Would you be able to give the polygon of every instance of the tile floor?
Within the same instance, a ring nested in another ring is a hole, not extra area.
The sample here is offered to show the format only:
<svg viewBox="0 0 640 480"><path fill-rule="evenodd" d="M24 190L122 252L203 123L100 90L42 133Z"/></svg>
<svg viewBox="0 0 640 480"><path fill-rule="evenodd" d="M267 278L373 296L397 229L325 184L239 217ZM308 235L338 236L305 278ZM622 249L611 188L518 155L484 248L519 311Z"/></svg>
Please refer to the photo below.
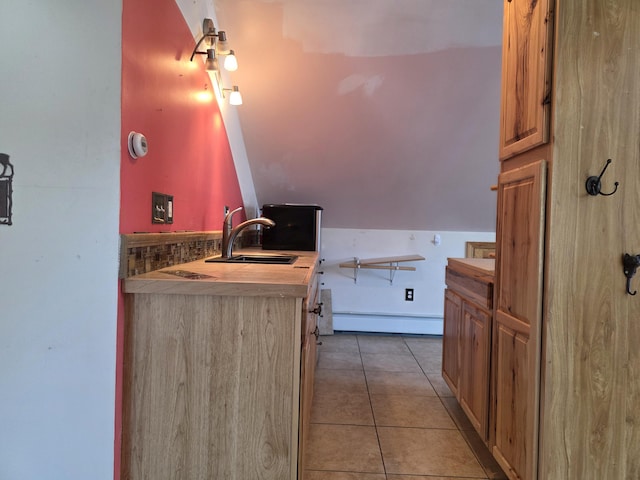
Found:
<svg viewBox="0 0 640 480"><path fill-rule="evenodd" d="M442 341L440 337L352 334L338 334L322 337L317 368L312 416L304 480L407 480L502 479L506 478L470 424L441 376Z"/></svg>

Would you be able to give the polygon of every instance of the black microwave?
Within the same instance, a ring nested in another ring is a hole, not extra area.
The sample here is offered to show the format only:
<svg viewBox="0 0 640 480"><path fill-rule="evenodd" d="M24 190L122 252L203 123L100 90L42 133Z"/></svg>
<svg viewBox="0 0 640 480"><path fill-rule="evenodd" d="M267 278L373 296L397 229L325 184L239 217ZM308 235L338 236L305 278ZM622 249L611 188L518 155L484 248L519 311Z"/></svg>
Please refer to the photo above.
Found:
<svg viewBox="0 0 640 480"><path fill-rule="evenodd" d="M276 223L274 227L262 229L262 248L266 250L285 250L320 251L320 245L321 213L323 209L319 205L299 204L265 204L262 208L262 216L271 219Z"/></svg>

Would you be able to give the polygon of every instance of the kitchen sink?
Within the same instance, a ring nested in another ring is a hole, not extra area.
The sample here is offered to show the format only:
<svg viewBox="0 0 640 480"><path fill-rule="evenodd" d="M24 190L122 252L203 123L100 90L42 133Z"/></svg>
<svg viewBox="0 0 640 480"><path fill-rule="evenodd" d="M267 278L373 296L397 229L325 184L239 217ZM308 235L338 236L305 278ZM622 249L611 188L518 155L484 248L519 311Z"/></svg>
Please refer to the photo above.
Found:
<svg viewBox="0 0 640 480"><path fill-rule="evenodd" d="M216 263L241 263L264 264L290 264L294 263L298 256L292 255L262 255L258 254L254 255L246 255L236 255L228 258L220 257L215 257L204 260L205 262Z"/></svg>

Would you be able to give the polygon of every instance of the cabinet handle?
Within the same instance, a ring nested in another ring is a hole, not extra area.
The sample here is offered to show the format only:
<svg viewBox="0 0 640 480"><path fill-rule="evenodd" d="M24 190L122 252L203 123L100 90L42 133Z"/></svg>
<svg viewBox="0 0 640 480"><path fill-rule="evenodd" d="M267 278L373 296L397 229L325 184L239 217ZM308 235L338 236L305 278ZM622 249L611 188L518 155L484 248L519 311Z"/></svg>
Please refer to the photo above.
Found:
<svg viewBox="0 0 640 480"><path fill-rule="evenodd" d="M322 342L319 342L319 329L317 325L313 333L314 334L316 338L316 345L322 345Z"/></svg>
<svg viewBox="0 0 640 480"><path fill-rule="evenodd" d="M323 303L318 303L316 307L313 310L309 310L309 313L313 313L317 315L321 315L322 313L322 307Z"/></svg>

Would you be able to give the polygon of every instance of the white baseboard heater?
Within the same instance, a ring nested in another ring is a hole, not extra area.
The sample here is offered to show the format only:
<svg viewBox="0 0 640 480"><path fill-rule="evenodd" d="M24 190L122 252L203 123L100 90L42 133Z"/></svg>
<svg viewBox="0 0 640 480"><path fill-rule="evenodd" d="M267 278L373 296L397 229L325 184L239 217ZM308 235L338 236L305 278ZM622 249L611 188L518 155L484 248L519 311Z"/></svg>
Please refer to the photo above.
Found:
<svg viewBox="0 0 640 480"><path fill-rule="evenodd" d="M442 335L443 331L443 317L438 315L402 314L397 314L374 312L341 312L333 311L333 327L334 331L348 331L382 333L402 333L411 334Z"/></svg>

